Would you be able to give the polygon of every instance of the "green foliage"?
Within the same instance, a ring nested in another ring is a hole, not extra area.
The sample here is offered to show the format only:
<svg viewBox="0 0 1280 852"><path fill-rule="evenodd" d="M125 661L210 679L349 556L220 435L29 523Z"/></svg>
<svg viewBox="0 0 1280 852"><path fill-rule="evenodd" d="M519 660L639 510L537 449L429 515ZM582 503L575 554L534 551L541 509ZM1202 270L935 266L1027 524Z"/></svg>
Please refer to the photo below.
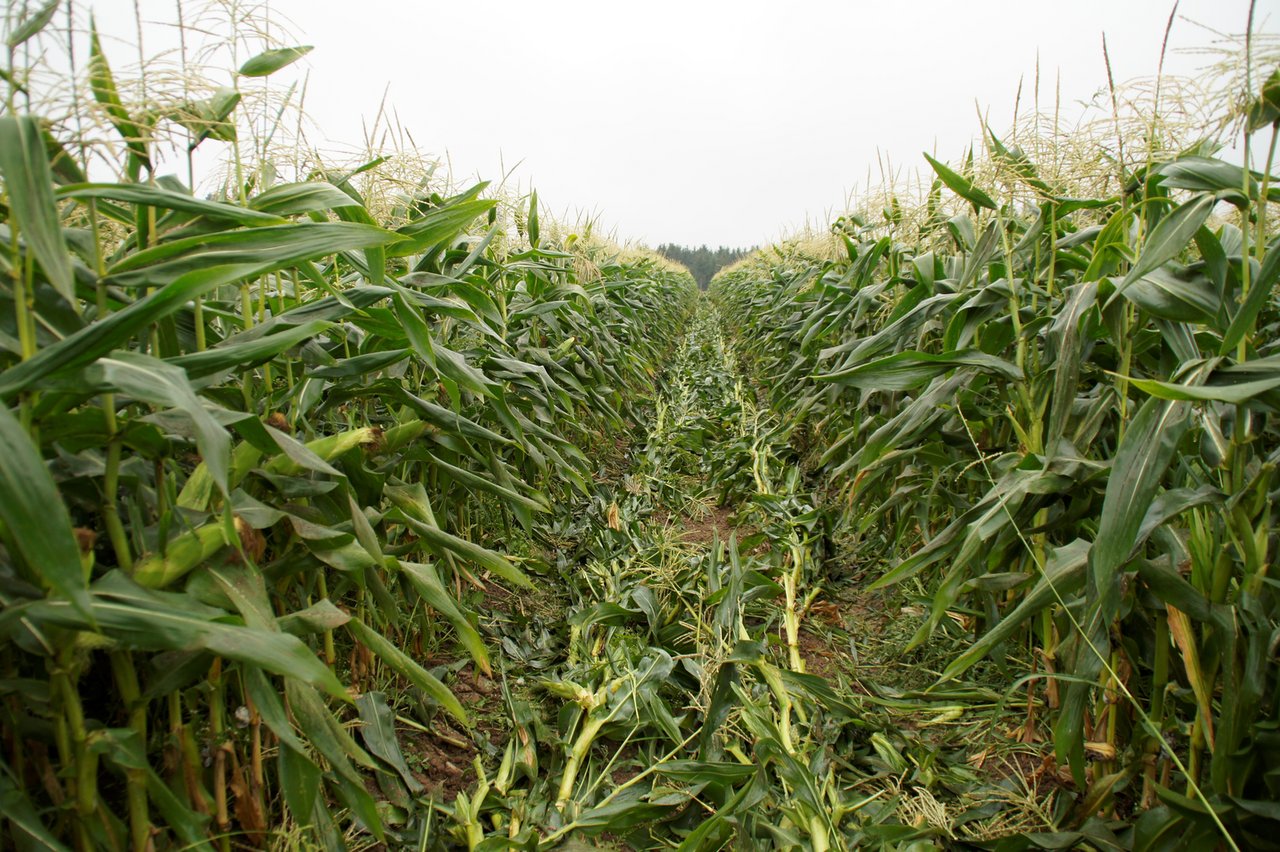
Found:
<svg viewBox="0 0 1280 852"><path fill-rule="evenodd" d="M911 645L919 646L954 631L948 616L977 613L972 647L949 662L941 680L956 678L985 657L1004 663L1016 649L1032 649L1050 674L1028 697L1028 714L1046 713L1053 722L1057 754L1079 785L1082 816L1109 809L1121 778L1151 814L1140 823L1147 838L1178 830L1244 848L1274 848L1275 813L1251 803L1274 799L1280 789L1267 771L1280 683L1255 657L1280 618L1280 599L1267 575L1275 544L1270 507L1279 496L1272 475L1280 449L1274 364L1280 309L1274 290L1280 243L1270 232L1261 202L1272 180L1199 155L1152 164L1131 195L1081 204L1078 199L996 202L998 194L930 158L944 185L972 207L944 224L936 217L889 242L875 228L846 220L835 230L845 255L831 260L779 246L716 278L711 288L751 373L808 454L807 474L830 489L857 551L886 565L873 585L921 582L932 595ZM1045 189L1024 157L1013 199ZM1221 199L1241 209L1241 225L1210 218Z"/></svg>
<svg viewBox="0 0 1280 852"><path fill-rule="evenodd" d="M473 719L422 654L455 636L481 672L491 673L493 649L462 584L504 583L531 589L540 578L510 536L587 486L587 453L617 430L677 332L695 286L654 259L591 243L567 252L544 232L526 245L507 238L482 185L451 197L420 188L392 218L380 221L348 184L323 181L243 187L238 199L200 199L174 179L150 180L149 126L121 96L95 34L90 67L94 95L126 143L119 182L67 181L36 117L0 115L4 279L0 286L0 437L3 441L0 573L0 787L9 839L81 848L226 848L232 833L257 844L287 816L313 843L332 848L351 825L377 839L395 839L394 822L364 786L370 773L423 792L404 762L384 689L431 720L440 710L469 725ZM231 140L238 97L212 103L196 129L202 138ZM307 48L267 51L243 64L241 76L266 76L299 58ZM48 20L43 9L10 38L26 40Z"/></svg>
<svg viewBox="0 0 1280 852"><path fill-rule="evenodd" d="M1268 216L1273 178L1212 157L1207 144L1144 165L1116 198L1063 198L1022 150L989 139L1003 184L937 160L924 222L890 197L878 227L851 216L835 225L830 253L775 246L716 276L707 300L694 291L746 252L662 246L693 278L654 257L559 233L533 196L506 204L482 183L458 192L399 178L391 200L363 194L387 158L282 183L273 164L240 159L242 133L272 121L246 113L239 84L283 71L312 48L267 45L230 75L232 86L164 105L130 103L90 22L83 116L27 116L19 57L46 38L56 2L11 15L0 159L0 838L17 848L204 849L241 847L547 849L609 834L636 848L927 848L967 842L990 848L1276 848L1277 712L1275 547L1280 241ZM814 652L815 612L850 574L870 592L895 589L893 682L854 672L858 638ZM1048 798L1024 791L1034 818L1007 822L1014 780L979 773L1012 708L1028 743L1050 728L1061 771ZM233 142L232 180L223 197L201 198L162 168L161 137L178 127L188 144ZM428 791L414 733L474 748L475 782L446 801ZM87 180L88 148L64 135L97 115L117 154L114 180ZM1248 133L1279 128L1275 74L1245 106ZM984 750L947 740L952 722L968 715ZM496 695L492 704L464 701L464 675ZM709 542L688 540L710 516ZM817 674L823 652L844 662Z"/></svg>
<svg viewBox="0 0 1280 852"><path fill-rule="evenodd" d="M705 290L716 273L721 269L738 261L750 253L751 249L733 249L722 246L712 250L705 245L696 248L673 244L663 244L657 247L658 253L685 266L694 277L700 288Z"/></svg>

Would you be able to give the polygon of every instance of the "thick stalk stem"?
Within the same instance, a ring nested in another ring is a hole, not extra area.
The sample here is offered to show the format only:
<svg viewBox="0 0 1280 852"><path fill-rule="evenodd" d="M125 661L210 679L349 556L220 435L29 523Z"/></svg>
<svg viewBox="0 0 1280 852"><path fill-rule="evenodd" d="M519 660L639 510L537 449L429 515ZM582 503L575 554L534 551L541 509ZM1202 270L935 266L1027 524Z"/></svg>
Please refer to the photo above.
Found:
<svg viewBox="0 0 1280 852"><path fill-rule="evenodd" d="M133 731L145 753L147 738L146 702L142 698L137 675L131 654L127 651L113 651L110 656L113 673L120 696L126 708L129 728ZM134 852L146 852L150 845L151 832L145 770L130 768L125 771L127 788L126 792L131 842Z"/></svg>
<svg viewBox="0 0 1280 852"><path fill-rule="evenodd" d="M60 653L50 678L53 691L61 705L59 724L65 728L65 735L59 738L60 756L64 765L69 765L74 770L69 774L68 791L75 805L75 825L77 846L84 851L95 848L87 829L98 807L97 784L97 756L88 747L88 737L81 700L72 676L74 649L69 646Z"/></svg>
<svg viewBox="0 0 1280 852"><path fill-rule="evenodd" d="M230 821L227 796L227 751L229 744L224 742L225 722L225 699L221 658L215 658L209 678L211 690L210 695L209 724L210 728L210 747L213 753L215 821L218 830L221 852L231 852L230 833Z"/></svg>
<svg viewBox="0 0 1280 852"><path fill-rule="evenodd" d="M598 718L586 722L575 741L565 766L560 785L557 793L556 808L561 811L566 807L574 789L577 775L595 739L606 722L607 718Z"/></svg>

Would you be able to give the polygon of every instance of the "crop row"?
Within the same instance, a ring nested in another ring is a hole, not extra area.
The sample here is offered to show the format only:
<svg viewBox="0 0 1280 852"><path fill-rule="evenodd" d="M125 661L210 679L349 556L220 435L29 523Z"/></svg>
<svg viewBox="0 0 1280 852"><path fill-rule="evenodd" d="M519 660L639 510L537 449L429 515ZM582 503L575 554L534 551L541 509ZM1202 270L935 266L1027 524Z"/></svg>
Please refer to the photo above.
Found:
<svg viewBox="0 0 1280 852"><path fill-rule="evenodd" d="M1208 849L1224 838L1239 848L1271 848L1280 793L1276 645L1280 600L1271 570L1278 544L1274 516L1280 448L1280 314L1275 297L1280 251L1268 205L1280 199L1271 177L1280 77L1272 77L1248 109L1247 138L1265 145L1266 170L1251 173L1198 147L1121 173L1122 191L1110 197L1072 198L1017 148L990 136L988 153L1001 180L984 186L937 161L927 214L908 227L886 210L883 223L847 216L834 227L835 258L784 243L718 275L712 286L746 366L807 457L807 474L841 516L841 533L873 588L918 582L929 597L911 647L968 629L971 638L940 675L941 686L985 659L1009 666L1008 677L1024 689L1027 717L1051 722L1058 761L1071 768L1084 815L1112 812L1119 795L1147 809L1136 822L1135 848L1166 848L1171 839Z"/></svg>

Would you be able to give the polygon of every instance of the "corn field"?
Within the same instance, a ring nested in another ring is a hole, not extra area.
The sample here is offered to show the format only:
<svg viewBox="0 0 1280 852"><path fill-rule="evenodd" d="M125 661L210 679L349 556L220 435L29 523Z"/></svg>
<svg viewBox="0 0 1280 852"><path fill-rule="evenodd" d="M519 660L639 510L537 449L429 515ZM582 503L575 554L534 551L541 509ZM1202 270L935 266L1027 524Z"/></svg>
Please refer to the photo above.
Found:
<svg viewBox="0 0 1280 852"><path fill-rule="evenodd" d="M1245 850L1280 847L1280 590L1270 568L1280 543L1271 519L1280 489L1280 254L1274 162L1280 127L1280 74L1247 57L1243 95L1194 138L1140 114L1074 175L1061 140L993 133L957 165L926 156L929 179L916 202L890 191L817 233L764 248L718 274L705 294L678 264L550 219L538 200L488 185L455 186L405 150L327 166L284 127L295 98L270 82L311 48L234 33L230 85L126 86L90 17L56 0L8 9L0 145L0 847L24 850L513 849ZM203 195L192 187L194 151L221 146L230 162L219 190ZM43 65L60 44L72 63L60 78ZM1219 153L1230 133L1244 143L1242 161Z"/></svg>

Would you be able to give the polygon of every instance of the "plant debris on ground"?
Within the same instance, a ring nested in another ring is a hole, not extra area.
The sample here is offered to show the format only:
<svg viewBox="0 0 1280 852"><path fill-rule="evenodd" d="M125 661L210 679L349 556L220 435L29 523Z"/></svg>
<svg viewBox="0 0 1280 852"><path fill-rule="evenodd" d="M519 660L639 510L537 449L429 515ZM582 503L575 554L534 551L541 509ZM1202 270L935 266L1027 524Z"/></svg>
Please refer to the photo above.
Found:
<svg viewBox="0 0 1280 852"><path fill-rule="evenodd" d="M678 264L548 220L535 194L513 199L484 184L456 188L412 156L371 155L341 168L280 158L292 95L246 99L311 48L268 41L220 87L185 78L180 98L131 97L90 21L63 46L52 2L7 16L0 156L0 833L6 849L383 849L992 849L1274 849L1280 846L1280 595L1273 572L1280 432L1280 253L1273 168L1280 128L1280 77L1251 46L1239 104L1191 139L1151 101L1133 133L1111 91L1116 132L1073 174L1063 141L1021 128L951 165L935 159L918 204L895 193L840 218L828 233L768 246L718 273L705 294ZM194 149L228 147L228 179L207 198L191 187ZM1219 156L1229 132L1261 156L1261 170ZM53 46L84 60L62 81L47 74ZM178 152L187 181L162 168Z"/></svg>

